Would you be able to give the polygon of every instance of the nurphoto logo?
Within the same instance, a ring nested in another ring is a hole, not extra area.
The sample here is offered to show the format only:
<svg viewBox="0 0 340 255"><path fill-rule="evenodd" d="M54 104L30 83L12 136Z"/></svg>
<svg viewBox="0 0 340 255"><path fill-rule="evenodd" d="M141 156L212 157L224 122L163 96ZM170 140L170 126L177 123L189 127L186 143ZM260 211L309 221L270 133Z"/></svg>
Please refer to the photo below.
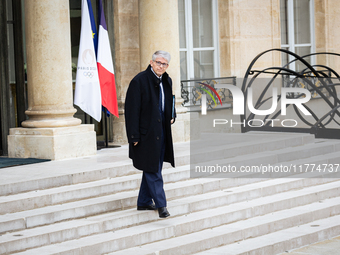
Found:
<svg viewBox="0 0 340 255"><path fill-rule="evenodd" d="M281 115L286 115L287 111L287 105L295 105L303 114L307 116L311 115L309 111L302 105L308 102L311 98L311 94L309 90L303 88L295 87L287 87L285 88L281 88ZM298 124L296 120L292 119L285 119L281 120L277 119L266 119L265 121L258 119L250 119L246 124L244 119L243 122L232 122L232 120L222 119L213 119L213 127L216 127L216 125L222 125L227 124L229 121L232 127L233 124L240 124L244 126L247 124L252 127L260 127L264 126L268 121L273 128L275 123L280 121L281 126L288 127L294 127ZM236 86L224 84L216 84L215 87L218 88L228 89L233 97L233 115L245 115L245 97L241 89ZM260 110L255 108L253 102L253 91L250 86L248 89L247 105L250 112L256 115L264 116L269 115L275 112L278 106L278 97L277 88L272 88L272 104L270 108L265 110ZM216 101L211 93L205 88L198 87L207 93L202 95L201 115L207 115L207 98L207 94L212 98L216 106ZM208 88L216 95L220 102L222 107L222 102L216 90L210 86L204 83L199 83ZM295 98L289 98L286 96L293 93L303 94L305 97ZM288 125L288 123L295 123L293 124ZM259 125L254 125L255 122Z"/></svg>

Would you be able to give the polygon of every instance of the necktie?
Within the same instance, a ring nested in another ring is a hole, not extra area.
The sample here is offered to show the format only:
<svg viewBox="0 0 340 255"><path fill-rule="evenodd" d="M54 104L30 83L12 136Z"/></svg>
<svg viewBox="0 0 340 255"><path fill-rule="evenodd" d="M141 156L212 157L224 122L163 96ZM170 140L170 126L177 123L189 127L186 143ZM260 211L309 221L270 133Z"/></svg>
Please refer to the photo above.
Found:
<svg viewBox="0 0 340 255"><path fill-rule="evenodd" d="M164 110L164 95L163 88L161 80L159 80L159 103L160 111L163 112Z"/></svg>

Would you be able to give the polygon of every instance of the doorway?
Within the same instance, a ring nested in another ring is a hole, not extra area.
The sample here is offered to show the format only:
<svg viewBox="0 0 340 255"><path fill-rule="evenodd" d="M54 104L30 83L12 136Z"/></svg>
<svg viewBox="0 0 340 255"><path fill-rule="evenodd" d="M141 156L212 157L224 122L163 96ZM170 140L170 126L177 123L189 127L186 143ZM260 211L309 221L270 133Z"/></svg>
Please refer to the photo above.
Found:
<svg viewBox="0 0 340 255"><path fill-rule="evenodd" d="M23 0L6 0L0 2L0 28L2 32L2 36L0 38L0 88L1 92L0 117L0 133L1 137L0 142L0 156L5 156L8 154L7 147L7 137L9 133L9 129L20 125L26 118L25 112L26 106L26 89L24 59L24 48L23 50L24 41L22 19L23 14L22 9Z"/></svg>

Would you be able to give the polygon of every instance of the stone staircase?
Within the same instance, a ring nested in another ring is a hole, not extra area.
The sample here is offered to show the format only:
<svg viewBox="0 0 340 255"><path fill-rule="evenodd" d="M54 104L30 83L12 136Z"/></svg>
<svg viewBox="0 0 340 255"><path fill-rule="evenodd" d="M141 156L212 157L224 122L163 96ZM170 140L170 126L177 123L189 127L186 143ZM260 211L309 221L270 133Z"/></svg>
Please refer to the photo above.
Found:
<svg viewBox="0 0 340 255"><path fill-rule="evenodd" d="M0 192L0 254L29 254L33 255L54 254L62 255L71 254L139 254L278 254L293 249L340 235L340 178L340 165L337 171L316 171L312 173L304 173L295 172L284 178L272 178L262 177L253 173L218 176L220 178L190 178L190 143L175 143L176 168L172 168L166 163L163 173L170 217L165 219L159 219L157 211L136 211L136 202L141 174L132 167L127 155L127 147L99 150L97 156L78 159L51 162L1 169ZM237 166L255 164L263 162L274 165L283 164L340 164L340 141L336 140L315 139L310 134L293 134L259 133L254 132L245 134L209 134L201 139L218 135L222 139L214 139L215 143L207 145L202 152L195 151L196 160L233 164ZM279 177L277 173L271 177Z"/></svg>

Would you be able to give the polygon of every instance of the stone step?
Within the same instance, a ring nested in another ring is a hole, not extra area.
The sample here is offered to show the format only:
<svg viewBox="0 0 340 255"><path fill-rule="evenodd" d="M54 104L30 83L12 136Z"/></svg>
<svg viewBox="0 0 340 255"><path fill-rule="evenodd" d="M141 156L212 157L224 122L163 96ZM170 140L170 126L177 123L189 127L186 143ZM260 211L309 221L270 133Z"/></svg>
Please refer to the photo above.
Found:
<svg viewBox="0 0 340 255"><path fill-rule="evenodd" d="M201 169L205 170L204 166L225 166L236 169L236 175L240 175L240 168L246 166L256 166L277 165L288 166L293 170L295 165L295 169L306 171L305 166L312 163L321 165L324 164L340 164L339 156L340 148L340 141L329 140L318 143L309 144L296 147L286 148L275 151L259 152L225 159L215 160L210 160L198 162L192 162L192 166L191 176L196 178L201 177L215 177L219 178L224 177L235 177L235 173L215 173L197 172ZM280 175L274 173L273 175L264 175L261 177L266 178L280 177ZM251 176L248 171L242 175L247 178ZM281 176L286 176L294 174L291 171ZM340 167L338 167L337 175L337 177L340 177ZM262 176L255 172L254 177L260 177Z"/></svg>
<svg viewBox="0 0 340 255"><path fill-rule="evenodd" d="M288 254L288 250L294 249L322 241L327 240L340 235L340 216L334 216L324 219L318 220L272 233L265 235L249 239L239 241L239 242L204 251L205 252L193 253L199 255L237 255L260 254ZM329 251L325 250L314 254L329 254L336 255L335 251ZM303 252L302 254L308 254Z"/></svg>
<svg viewBox="0 0 340 255"><path fill-rule="evenodd" d="M114 193L136 189L139 187L141 171L136 174L122 177L110 178L103 180L86 183L81 183L74 185L70 185L54 188L42 190L38 190L30 192L0 197L0 214L18 212L21 210L26 210L75 201L99 196L103 196ZM266 155L258 154L248 155L248 157L243 156L242 162L239 157L232 160L228 160L228 163L236 166L242 164L255 164L255 160L264 162L265 158L273 158L272 163L277 163L277 157L280 157L285 154L286 149L277 151L277 155L273 155L272 151ZM164 182L177 182L183 180L188 179L190 175L188 166L173 168L164 170ZM315 150L322 154L322 150L333 149L333 144L327 144ZM304 146L298 150L294 148L293 155L305 150ZM308 160L308 162L314 162L314 158L313 160Z"/></svg>
<svg viewBox="0 0 340 255"><path fill-rule="evenodd" d="M60 203L64 203L76 200L85 199L97 196L102 196L108 194L114 193L118 190L123 191L137 188L140 181L140 175L133 175L119 178L115 180L108 179L95 182L79 184L77 185L70 185L66 188L60 187L48 190L38 190L31 192L10 196L0 197L0 214L15 212L22 210L27 210ZM174 170L170 170L170 172L165 174L164 178L165 182L182 180L188 177L188 169L185 167L181 167ZM249 162L255 162L252 157ZM258 159L264 160L261 158L254 156ZM171 177L177 175L177 178Z"/></svg>
<svg viewBox="0 0 340 255"><path fill-rule="evenodd" d="M134 254L145 255L163 254L161 255L179 254L222 255L241 255L257 254L274 255L286 250L291 247L297 247L336 236L340 234L339 213L339 206L338 201L329 201L332 205L328 208L320 209L319 205L323 203L316 203L312 205L295 208L290 210L286 210L262 216L255 217L250 219L200 231L190 234L131 248L111 253L107 253L107 255L130 255ZM323 215L329 210L334 210L338 213L335 215Z"/></svg>
<svg viewBox="0 0 340 255"><path fill-rule="evenodd" d="M246 133L235 133L231 134L211 133L207 133L201 134L200 140L196 140L189 142L195 152L207 153L206 148L213 149L214 147L216 151L224 149L234 149L237 151L230 151L231 154L226 155L235 156L246 153L253 153L255 148L256 150L267 151L275 150L287 147L294 147L306 144L314 143L322 139L315 139L313 135L308 134L296 133L258 132L250 132ZM205 145L205 147L199 146L203 144ZM248 148L246 151L243 149ZM327 140L326 138L321 140Z"/></svg>
<svg viewBox="0 0 340 255"><path fill-rule="evenodd" d="M192 232L250 218L280 210L303 205L323 199L340 195L339 183L318 184L325 182L325 179L317 178L319 179L277 179L265 181L265 182L236 187L232 190L217 191L212 193L205 193L201 195L170 201L169 206L173 217L184 215L184 216L173 219L177 229L181 229L181 236ZM68 240L82 237L85 235L94 235L109 231L116 231L122 228L132 227L133 225L145 223L152 221L157 221L158 217L157 213L153 212L139 212L134 209L97 216L32 229L5 234L0 239L0 246L6 247L6 252L12 252L54 243L64 242ZM319 185L315 187L307 187L311 185ZM318 192L317 197L313 192ZM270 197L270 205L267 197Z"/></svg>
<svg viewBox="0 0 340 255"><path fill-rule="evenodd" d="M116 149L103 149L97 152L97 156L86 157L78 159L76 165L71 164L72 160L68 160L54 161L36 164L2 169L2 177L0 180L0 196L4 196L26 192L47 189L57 187L89 182L130 175L139 173L139 171L133 168L131 161L128 157L128 146L124 145ZM232 157L256 152L270 150L270 151L288 146L297 146L314 142L314 136L307 134L284 134L276 133L266 134L266 139L263 139L263 133L259 132L251 132L246 134L233 134L233 140L225 134L208 134L222 136L219 141L226 141L230 143L226 148L224 143L218 144L211 144L207 143L208 150L204 151L202 155L213 157L220 159L223 152L223 156ZM174 144L176 167L190 164L190 145L194 147L193 143L178 143ZM171 168L170 164L164 164L164 168ZM26 178L17 178L22 176Z"/></svg>
<svg viewBox="0 0 340 255"><path fill-rule="evenodd" d="M277 150L259 151L255 151L252 153L244 155L240 155L230 158L224 156L220 156L217 160L230 161L236 161L240 164L244 164L244 159L251 158L259 158L259 160L255 162L253 160L253 164L261 164L266 156L268 161L275 162L284 162L312 157L340 151L340 141L329 140L325 141L317 143L306 144L295 147L285 147ZM205 161L211 161L214 159L200 157L200 162ZM193 158L191 162L196 162ZM216 162L216 159L213 160Z"/></svg>
<svg viewBox="0 0 340 255"><path fill-rule="evenodd" d="M0 197L0 215L3 214L16 212L38 208L75 201L112 194L125 191L134 190L139 187L141 178L141 170L136 174L113 178L108 178L103 180L64 186L41 190L32 191L13 195L3 196ZM189 166L183 166L181 167L173 168L165 170L163 175L164 181L168 183L182 181L190 178Z"/></svg>
<svg viewBox="0 0 340 255"><path fill-rule="evenodd" d="M49 206L28 210L16 212L8 214L0 215L0 227L1 233L11 231L45 225L66 220L90 216L131 207L135 207L138 193L138 185L135 190L116 193L99 197L95 197L67 203ZM193 194L200 194L245 184L259 181L259 178L242 178L238 180L234 179L225 179L208 178L204 179L191 179L174 183L166 183L165 188L168 201L169 200L185 196L189 196ZM20 208L26 203L31 204L36 200L33 198L27 200L21 199L17 204L13 201L12 206L16 208ZM175 171L172 169L164 169L164 175L167 175L167 171ZM12 202L8 202L6 207L1 204L1 208L5 208ZM323 176L324 173L319 173L319 176ZM11 198L9 196L4 198Z"/></svg>
<svg viewBox="0 0 340 255"><path fill-rule="evenodd" d="M328 199L329 196L338 196L340 191L339 183L331 183L328 192L322 185L316 189L317 197L312 189L308 191L304 189L271 196L268 204L268 198L260 198L223 207L210 209L177 217L170 218L119 230L111 231L61 243L42 247L25 251L17 254L102 254L122 250L116 254L155 254L156 250L163 254L189 254L200 251L249 238L267 234L300 224L304 224L340 213L340 198ZM14 247L13 243L7 247ZM148 214L155 214L153 211ZM324 200L321 204L319 200Z"/></svg>
<svg viewBox="0 0 340 255"><path fill-rule="evenodd" d="M0 229L2 233L9 231L35 227L71 219L86 217L93 215L119 210L136 206L138 191L137 189L135 190L121 192L114 194L71 202L23 211L0 215ZM165 184L164 188L165 188L168 200L181 196L196 194L201 194L213 190L219 190L221 181L218 179L207 179L203 180L197 179L191 179L184 181L180 181L173 184Z"/></svg>
<svg viewBox="0 0 340 255"><path fill-rule="evenodd" d="M47 162L1 169L0 190L0 196L4 196L26 192L47 189L57 187L90 182L131 175L140 173L140 171L135 169L131 163L131 159L128 158L128 146L124 145L116 149L104 149L97 151L97 155L81 158ZM175 145L176 153L175 158L177 167L190 164L189 154L190 152L189 143L179 143ZM165 163L163 168L172 168L169 164ZM77 164L73 164L74 160L76 160Z"/></svg>
<svg viewBox="0 0 340 255"><path fill-rule="evenodd" d="M0 197L0 213L2 214L16 212L23 210L28 210L36 208L78 200L111 194L115 194L115 193L129 190L138 189L140 181L140 172L139 174L92 182L66 186L45 190L41 190L9 196ZM164 171L164 181L168 183L189 179L189 170L187 165L173 169L168 169ZM304 161L298 160L300 161L295 163L300 165L304 164L309 164L313 163L318 164L335 163L338 158L338 153L334 152L326 155L320 155ZM291 164L295 164L294 160ZM245 176L249 177L250 175Z"/></svg>
<svg viewBox="0 0 340 255"><path fill-rule="evenodd" d="M99 197L92 197L95 191L85 192L85 194L89 194L91 198L73 202L67 202L71 199L67 190L63 191L64 187L58 188L56 193L54 189L41 191L47 193L44 197L45 201L57 201L56 198L65 197L64 201L58 201L64 204L54 205L28 210L31 205L38 205L41 201L44 205L44 201L41 196L34 197L34 195L40 192L33 192L33 197L22 194L17 195L22 198L18 200L11 200L11 196L3 197L0 200L5 197L5 204L0 203L2 210L12 210L18 208L17 210L21 210L25 208L22 212L15 212L10 214L0 215L0 233L39 226L76 218L87 217L101 213L118 210L135 206L138 192L138 184L140 180L140 174L121 178L128 181L127 187L132 188L132 185L137 185L134 190L107 195ZM183 180L175 183L166 183L165 186L166 193L169 200L184 196L189 196L192 194L199 194L232 187L249 183L260 181L258 174L247 173L246 175L236 173L232 175L233 179L225 178L220 179L212 178ZM291 164L316 163L332 162L338 160L338 152L325 155L320 155L304 161L292 161ZM179 177L185 179L188 175L188 166L184 166L176 169L164 169L164 176L172 176L172 181ZM321 177L326 174L330 178L338 175L338 173L323 173L316 172L303 174L302 177ZM78 184L67 187L72 190L79 185L91 185L89 184ZM111 187L117 187L113 178ZM278 173L274 173L272 177L277 177ZM77 194L76 195L79 199L81 195ZM118 182L118 188L122 184ZM172 175L178 175L176 178ZM54 199L53 195L57 196ZM253 176L257 178L250 178ZM294 176L298 173L294 173Z"/></svg>
<svg viewBox="0 0 340 255"><path fill-rule="evenodd" d="M208 160L215 160L231 158L256 153L260 153L280 150L281 149L301 146L314 143L315 141L314 136L307 134L286 134L274 133L266 134L265 139L263 133L251 132L252 133L242 134L233 134L232 140L230 136L225 137L221 134L205 134L203 138L199 141L193 141L190 143L191 155L190 162L200 162Z"/></svg>
<svg viewBox="0 0 340 255"><path fill-rule="evenodd" d="M111 150L100 150L97 156L77 159L77 164L70 164L71 160L38 164L34 167L14 168L12 172L6 170L0 183L0 220L0 255L26 250L21 254L102 254L123 249L121 252L136 252L133 247L153 245L164 242L164 247L169 247L170 254L176 254L181 250L176 250L176 241L170 249L171 240L190 240L190 236L205 231L248 221L285 211L288 218L282 219L284 228L338 214L340 191L338 180L340 169L336 172L328 170L303 173L297 172L287 174L273 173L266 175L255 173L237 173L207 176L216 178L202 178L194 179L189 164L193 159L189 153L198 153L200 161L209 160L213 163L244 165L252 165L267 162L272 165L293 164L339 164L340 142L335 140L317 139L308 134L289 134L253 132L245 134L209 134L202 137L208 141L202 151L192 150L193 143L175 144L176 169L165 163L163 173L169 210L172 217L160 220L157 212L135 210L141 172L132 167L131 160L127 158L127 146L123 146L115 153ZM269 223L264 220L252 228L252 232L261 232L258 236L269 234L260 231L269 228L274 231L282 231L274 222ZM215 242L210 240L207 244L202 240L202 246L216 247ZM306 217L306 221L301 221L296 208ZM212 135L220 138L209 142ZM284 176L289 178L270 179ZM196 251L194 247L193 252L199 252L209 248ZM183 250L191 247L189 243ZM310 205L308 209L300 209ZM235 231L235 236L241 234ZM281 224L280 219L276 224ZM323 199L323 203L317 203Z"/></svg>

